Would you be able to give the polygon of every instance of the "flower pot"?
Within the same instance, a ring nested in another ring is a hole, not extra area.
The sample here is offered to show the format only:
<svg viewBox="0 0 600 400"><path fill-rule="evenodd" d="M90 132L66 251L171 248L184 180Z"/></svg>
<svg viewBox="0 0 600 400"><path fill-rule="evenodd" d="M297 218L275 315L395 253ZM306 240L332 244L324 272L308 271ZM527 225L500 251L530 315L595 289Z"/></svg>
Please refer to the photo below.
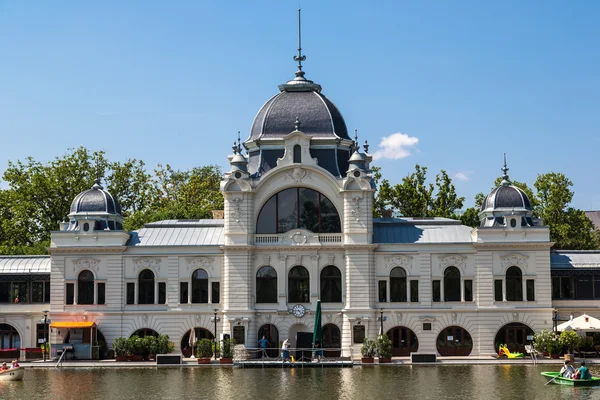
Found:
<svg viewBox="0 0 600 400"><path fill-rule="evenodd" d="M554 353L550 355L552 359L559 359L560 355L558 353Z"/></svg>
<svg viewBox="0 0 600 400"><path fill-rule="evenodd" d="M574 354L564 354L564 358L566 362L567 360L573 362L574 360Z"/></svg>
<svg viewBox="0 0 600 400"><path fill-rule="evenodd" d="M144 359L145 358L141 355L133 355L129 356L129 361L136 362L143 361Z"/></svg>
<svg viewBox="0 0 600 400"><path fill-rule="evenodd" d="M147 360L150 361L155 361L156 357L154 354L150 354L147 356Z"/></svg>
<svg viewBox="0 0 600 400"><path fill-rule="evenodd" d="M198 364L210 364L210 362L211 358L197 358Z"/></svg>
<svg viewBox="0 0 600 400"><path fill-rule="evenodd" d="M220 358L220 364L231 364L233 363L233 359L231 358Z"/></svg>
<svg viewBox="0 0 600 400"><path fill-rule="evenodd" d="M392 358L390 357L379 357L378 361L380 364L385 363L390 363L392 362Z"/></svg>
<svg viewBox="0 0 600 400"><path fill-rule="evenodd" d="M374 362L374 358L372 357L362 357L361 359L361 363L364 364L373 364Z"/></svg>
<svg viewBox="0 0 600 400"><path fill-rule="evenodd" d="M128 356L126 355L118 355L114 357L117 362L124 362L128 361Z"/></svg>

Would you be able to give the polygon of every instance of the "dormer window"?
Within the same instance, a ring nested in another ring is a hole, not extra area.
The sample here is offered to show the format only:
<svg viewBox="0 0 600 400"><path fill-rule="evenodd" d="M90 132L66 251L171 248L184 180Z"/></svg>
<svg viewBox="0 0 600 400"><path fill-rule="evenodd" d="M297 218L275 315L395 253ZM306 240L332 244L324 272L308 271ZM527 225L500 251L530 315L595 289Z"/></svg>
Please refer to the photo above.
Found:
<svg viewBox="0 0 600 400"><path fill-rule="evenodd" d="M83 230L86 232L88 232L90 228L90 226L88 222L85 222L83 225Z"/></svg>
<svg viewBox="0 0 600 400"><path fill-rule="evenodd" d="M294 145L293 150L293 163L301 163L301 146L297 144L298 145Z"/></svg>

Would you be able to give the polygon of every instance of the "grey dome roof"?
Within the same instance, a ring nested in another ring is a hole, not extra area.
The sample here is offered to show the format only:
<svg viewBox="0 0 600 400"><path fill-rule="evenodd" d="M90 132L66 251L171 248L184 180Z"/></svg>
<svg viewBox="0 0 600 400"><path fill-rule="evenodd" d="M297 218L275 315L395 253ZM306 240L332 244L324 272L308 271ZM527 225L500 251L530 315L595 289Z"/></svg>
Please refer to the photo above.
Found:
<svg viewBox="0 0 600 400"><path fill-rule="evenodd" d="M96 181L92 188L81 193L76 196L71 205L71 209L70 210L71 214L76 213L104 213L121 215L121 208L116 198L115 198L100 185L98 181Z"/></svg>
<svg viewBox="0 0 600 400"><path fill-rule="evenodd" d="M485 199L481 206L481 211L487 210L506 209L525 209L531 212L532 208L530 200L525 192L519 188L507 182L502 184L502 185L492 190Z"/></svg>
<svg viewBox="0 0 600 400"><path fill-rule="evenodd" d="M331 101L317 90L287 90L289 85L281 85L286 88L265 103L256 116L253 123L249 140L254 140L264 138L281 138L295 130L295 121L297 117L301 124L299 129L308 136L349 139L347 128L341 113Z"/></svg>

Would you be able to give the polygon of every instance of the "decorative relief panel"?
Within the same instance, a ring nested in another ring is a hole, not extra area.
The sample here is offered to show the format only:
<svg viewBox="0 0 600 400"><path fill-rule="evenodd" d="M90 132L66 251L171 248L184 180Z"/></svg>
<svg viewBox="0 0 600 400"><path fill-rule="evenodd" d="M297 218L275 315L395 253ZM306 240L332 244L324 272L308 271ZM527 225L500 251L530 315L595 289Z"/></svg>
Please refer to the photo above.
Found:
<svg viewBox="0 0 600 400"><path fill-rule="evenodd" d="M270 265L270 259L271 259L269 255L264 255L263 258L263 265Z"/></svg>
<svg viewBox="0 0 600 400"><path fill-rule="evenodd" d="M457 267L462 270L463 274L466 266L466 262L467 258L466 256L458 255L444 255L439 257L441 270L443 271L446 267L452 266Z"/></svg>
<svg viewBox="0 0 600 400"><path fill-rule="evenodd" d="M522 269L526 269L527 265L528 256L516 253L512 254L505 255L500 257L501 261L502 268L506 270L508 268L512 266L516 266Z"/></svg>
<svg viewBox="0 0 600 400"><path fill-rule="evenodd" d="M351 200L351 213L354 218L358 221L360 220L361 216L365 215L365 210L361 206L361 202L362 198L360 197L353 197Z"/></svg>
<svg viewBox="0 0 600 400"><path fill-rule="evenodd" d="M389 270L394 267L400 266L406 269L411 267L413 257L412 256L400 255L397 255L393 256L389 256L385 258L386 262L386 266L388 270Z"/></svg>
<svg viewBox="0 0 600 400"><path fill-rule="evenodd" d="M160 258L152 257L142 257L140 258L134 258L133 260L134 268L134 272L138 272L144 269L150 269L155 271L156 273L160 271Z"/></svg>
<svg viewBox="0 0 600 400"><path fill-rule="evenodd" d="M320 244L318 237L318 235L312 233L312 232L303 229L292 231L283 237L283 244L293 245L298 246L310 244Z"/></svg>
<svg viewBox="0 0 600 400"><path fill-rule="evenodd" d="M193 257L195 258L191 258L187 259L187 267L188 273L190 273L195 270L199 268L205 269L210 269L212 273L213 261L214 263L214 258L206 257Z"/></svg>
<svg viewBox="0 0 600 400"><path fill-rule="evenodd" d="M334 265L335 257L335 255L333 254L329 254L327 257L327 261L329 265Z"/></svg>
<svg viewBox="0 0 600 400"><path fill-rule="evenodd" d="M75 275L78 275L81 271L86 270L90 270L98 273L100 261L90 258L81 258L79 259L73 260L73 270Z"/></svg>
<svg viewBox="0 0 600 400"><path fill-rule="evenodd" d="M241 204L244 200L241 198L234 198L230 200L231 202L231 209L232 209L230 213L231 217L235 220L235 222L239 224L241 220L243 214L243 210L242 209Z"/></svg>
<svg viewBox="0 0 600 400"><path fill-rule="evenodd" d="M291 180L295 183L298 183L304 180L311 180L311 176L310 171L307 170L298 166L289 171L286 171L286 175L285 179L287 180Z"/></svg>

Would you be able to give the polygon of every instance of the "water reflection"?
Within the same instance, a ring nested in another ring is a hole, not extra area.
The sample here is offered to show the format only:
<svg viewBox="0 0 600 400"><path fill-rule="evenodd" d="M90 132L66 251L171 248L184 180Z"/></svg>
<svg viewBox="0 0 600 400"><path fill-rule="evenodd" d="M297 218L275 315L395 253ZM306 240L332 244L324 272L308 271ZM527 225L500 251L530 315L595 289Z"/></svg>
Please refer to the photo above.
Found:
<svg viewBox="0 0 600 400"><path fill-rule="evenodd" d="M433 399L513 399L518 398L551 400L558 399L600 399L600 388L572 388L555 385L544 386L545 380L539 372L557 367L521 365L501 365L496 366L434 366L370 367L346 369L262 369L203 368L69 369L29 369L23 382L0 382L0 399L7 399L178 399L198 398L221 399L278 399L283 398L318 399L373 399L378 400L404 398ZM600 368L592 365L591 370L595 375L600 376Z"/></svg>

